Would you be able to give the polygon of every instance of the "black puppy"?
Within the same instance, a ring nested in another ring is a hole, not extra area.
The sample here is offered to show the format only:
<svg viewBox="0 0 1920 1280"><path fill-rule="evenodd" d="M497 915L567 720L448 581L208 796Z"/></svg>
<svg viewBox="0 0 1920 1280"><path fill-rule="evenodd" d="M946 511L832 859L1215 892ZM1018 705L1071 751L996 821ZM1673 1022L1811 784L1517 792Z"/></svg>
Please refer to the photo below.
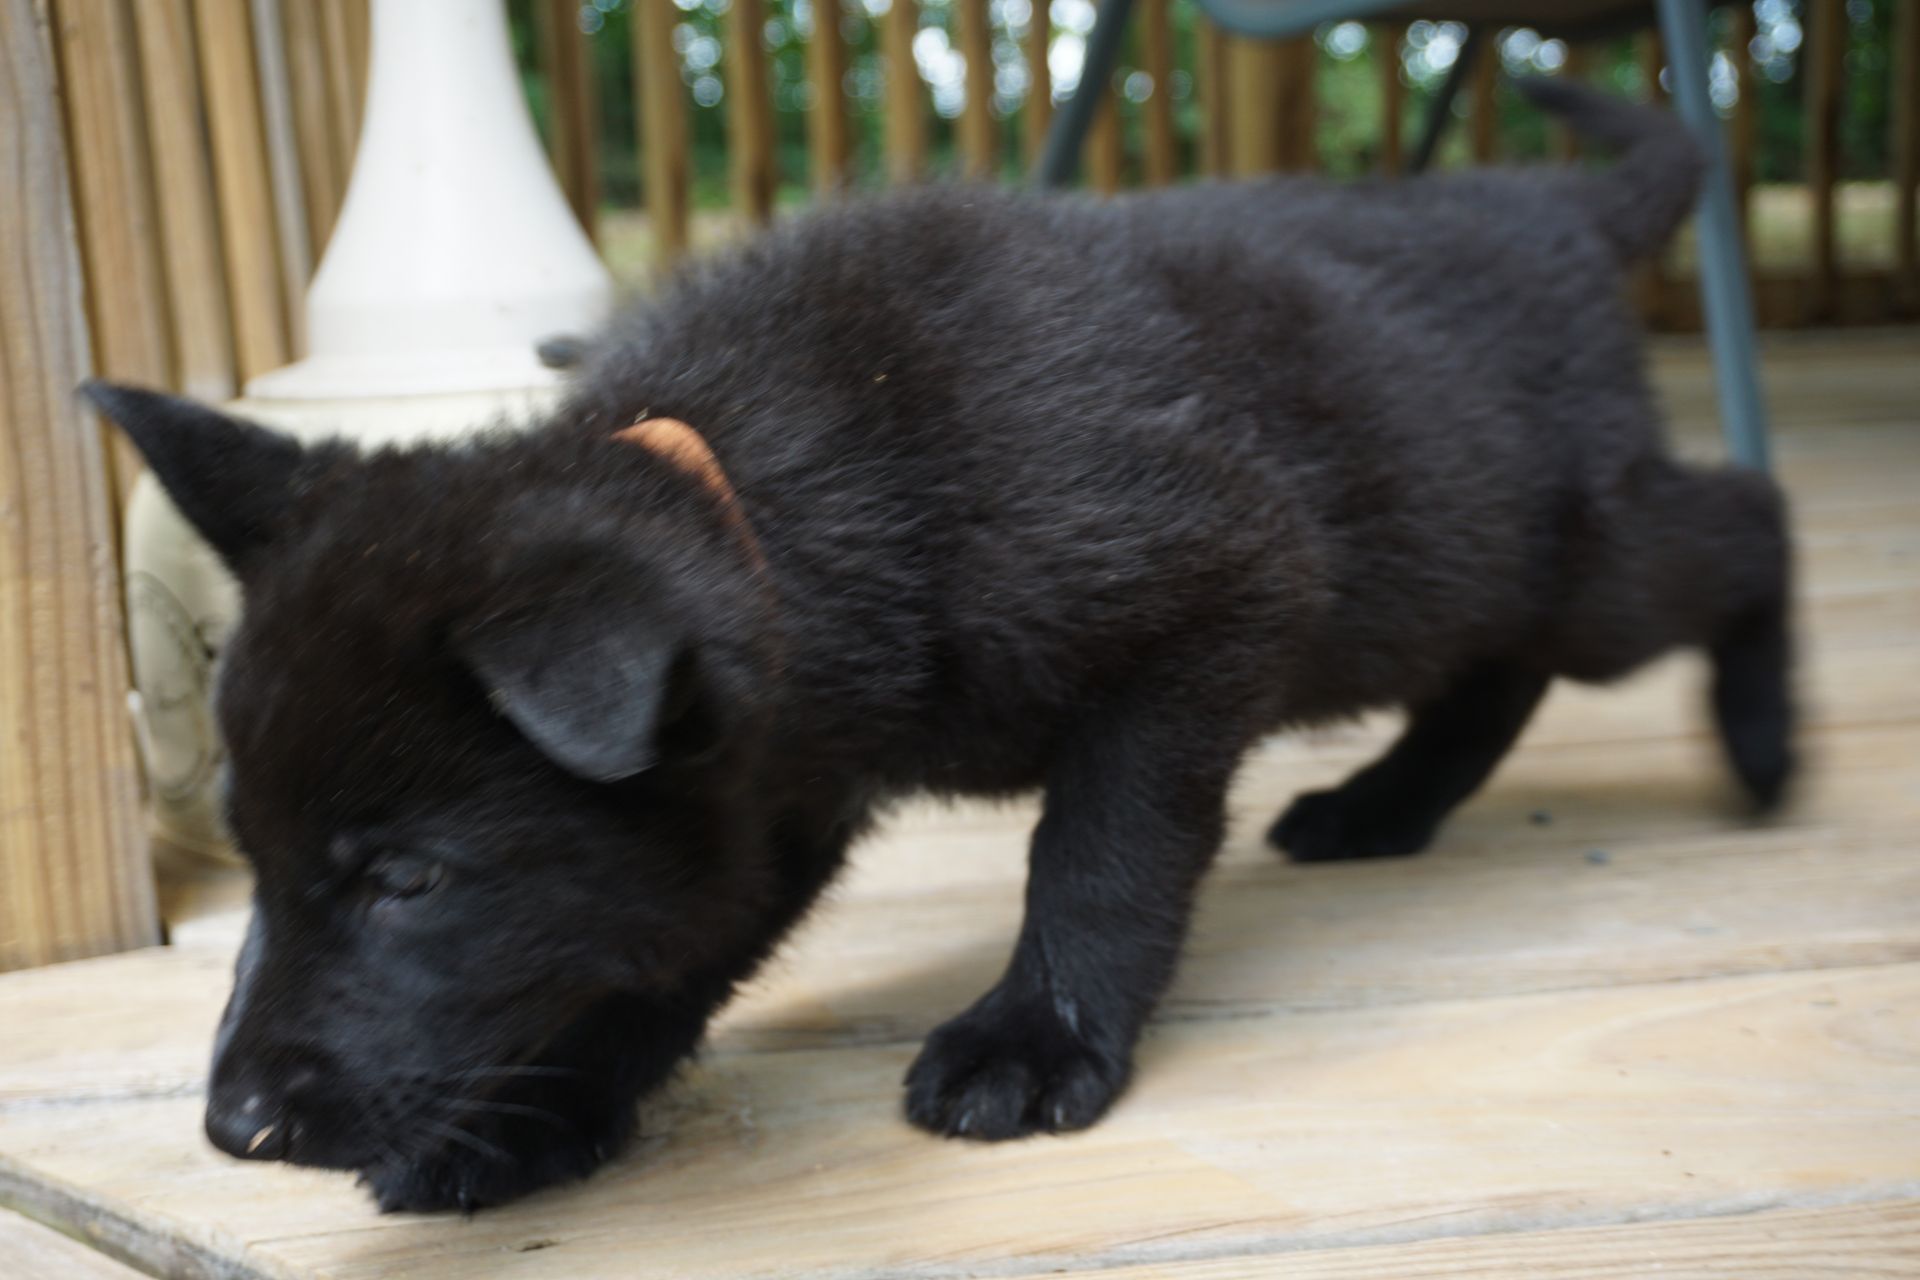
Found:
<svg viewBox="0 0 1920 1280"><path fill-rule="evenodd" d="M111 386L89 388L243 583L247 610L225 656L218 715L231 752L231 826L258 871L256 909L216 1053L207 1128L233 1154L360 1170L385 1208L476 1207L588 1172L622 1145L640 1096L690 1054L711 1016L808 907L884 802L908 792L1002 795L1043 787L1022 933L999 984L933 1034L907 1078L907 1116L934 1132L994 1140L1093 1124L1127 1083L1135 1040L1175 968L1197 883L1221 841L1227 785L1248 745L1275 728L1404 705L1411 725L1386 756L1334 790L1297 798L1272 837L1298 860L1412 854L1489 774L1555 676L1607 681L1680 644L1711 649L1714 709L1735 770L1758 803L1775 801L1790 771L1786 536L1779 494L1760 474L1697 471L1668 458L1622 289L1623 264L1657 249L1691 204L1699 157L1671 119L1568 86L1528 92L1622 154L1611 171L1484 172L1351 187L1300 181L1186 189L1105 203L950 188L831 208L696 270L592 342L564 407L536 431L363 455L343 444L312 448L178 400Z"/></svg>

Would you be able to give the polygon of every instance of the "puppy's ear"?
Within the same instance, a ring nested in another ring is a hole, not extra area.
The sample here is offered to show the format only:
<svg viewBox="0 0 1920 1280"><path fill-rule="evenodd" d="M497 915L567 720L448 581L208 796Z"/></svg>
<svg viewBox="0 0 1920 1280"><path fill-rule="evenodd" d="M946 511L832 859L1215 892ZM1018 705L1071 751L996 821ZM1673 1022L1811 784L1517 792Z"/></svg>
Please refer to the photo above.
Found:
<svg viewBox="0 0 1920 1280"><path fill-rule="evenodd" d="M661 599L650 599L638 575L611 560L586 565L572 555L555 555L520 564L495 605L456 631L454 649L488 692L498 710L543 754L569 773L588 781L610 784L636 775L697 740L713 724L693 648Z"/></svg>
<svg viewBox="0 0 1920 1280"><path fill-rule="evenodd" d="M229 417L200 403L160 393L98 380L83 382L79 392L133 441L180 512L235 571L273 540L292 497L295 476L303 457L302 446L290 436Z"/></svg>

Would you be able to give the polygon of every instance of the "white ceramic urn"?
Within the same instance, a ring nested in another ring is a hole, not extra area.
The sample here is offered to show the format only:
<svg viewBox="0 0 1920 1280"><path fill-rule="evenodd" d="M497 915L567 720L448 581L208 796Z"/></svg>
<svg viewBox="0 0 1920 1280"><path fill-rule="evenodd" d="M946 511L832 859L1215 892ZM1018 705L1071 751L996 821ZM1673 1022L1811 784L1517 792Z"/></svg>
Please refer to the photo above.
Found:
<svg viewBox="0 0 1920 1280"><path fill-rule="evenodd" d="M540 340L593 327L611 304L612 283L554 180L523 101L502 0L372 0L371 68L363 127L346 201L305 303L309 352L300 362L251 380L230 412L311 439L343 435L369 444L442 437L507 420L525 420L553 401L556 379L535 357ZM132 708L149 786L158 856L176 862L232 862L215 795L223 755L208 706L215 664L239 611L238 586L149 475L137 482L125 517L126 588L134 685Z"/></svg>

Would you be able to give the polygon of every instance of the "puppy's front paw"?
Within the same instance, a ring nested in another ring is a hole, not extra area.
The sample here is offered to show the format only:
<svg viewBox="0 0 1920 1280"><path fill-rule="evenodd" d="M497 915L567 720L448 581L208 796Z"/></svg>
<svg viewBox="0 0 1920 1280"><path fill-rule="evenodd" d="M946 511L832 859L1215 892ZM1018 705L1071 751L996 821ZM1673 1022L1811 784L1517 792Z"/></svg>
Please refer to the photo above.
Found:
<svg viewBox="0 0 1920 1280"><path fill-rule="evenodd" d="M911 1123L937 1134L991 1141L1021 1137L1037 1132L1064 1132L1088 1127L1103 1115L1126 1084L1131 1063L1092 1049L1064 1026L1050 1008L1016 1004L1000 1005L992 998L934 1030L906 1077L906 1111Z"/></svg>
<svg viewBox="0 0 1920 1280"><path fill-rule="evenodd" d="M1296 862L1309 862L1406 856L1422 851L1431 840L1436 824L1424 814L1408 814L1402 806L1355 794L1343 788L1302 794L1296 798L1269 832L1269 841Z"/></svg>

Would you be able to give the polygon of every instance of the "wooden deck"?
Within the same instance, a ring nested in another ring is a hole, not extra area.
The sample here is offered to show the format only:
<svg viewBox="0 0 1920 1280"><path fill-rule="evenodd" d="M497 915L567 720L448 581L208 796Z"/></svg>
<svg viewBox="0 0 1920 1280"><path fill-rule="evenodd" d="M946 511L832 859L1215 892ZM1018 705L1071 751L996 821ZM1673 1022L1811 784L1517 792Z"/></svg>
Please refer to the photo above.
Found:
<svg viewBox="0 0 1920 1280"><path fill-rule="evenodd" d="M1560 689L1517 753L1423 859L1291 868L1261 846L1259 832L1290 794L1338 777L1380 744L1387 722L1271 744L1244 770L1232 840L1209 884L1184 975L1143 1046L1138 1084L1094 1132L992 1148L931 1140L900 1120L898 1085L920 1037L994 978L1016 929L1028 807L911 812L860 853L855 873L716 1030L710 1055L649 1113L639 1147L591 1182L473 1218L380 1216L348 1177L229 1161L198 1133L205 1062L239 924L233 910L201 912L164 949L0 977L0 1207L0 1276L126 1274L20 1217L40 1219L150 1274L217 1277L1021 1277L1066 1273L1111 1280L1329 1277L1920 1276L1920 331L1778 341L1768 350L1781 465L1800 520L1807 645L1807 785L1786 815L1761 827L1739 821L1701 716L1698 663L1679 658L1612 692ZM1714 452L1708 373L1697 346L1662 347L1659 371L1691 452Z"/></svg>

